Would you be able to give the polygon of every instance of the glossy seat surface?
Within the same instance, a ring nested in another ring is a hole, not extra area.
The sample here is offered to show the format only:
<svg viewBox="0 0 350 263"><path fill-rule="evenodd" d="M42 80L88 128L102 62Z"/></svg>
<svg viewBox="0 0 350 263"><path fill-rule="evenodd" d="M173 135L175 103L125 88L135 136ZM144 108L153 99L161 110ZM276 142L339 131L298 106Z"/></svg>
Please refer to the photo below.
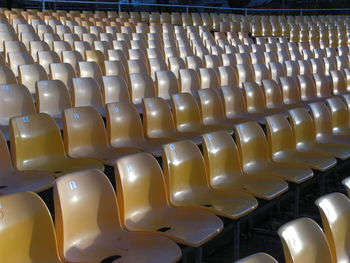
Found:
<svg viewBox="0 0 350 263"><path fill-rule="evenodd" d="M59 176L74 171L96 168L97 169L104 170L103 166L100 162L90 159L82 158L72 159L67 156L64 147L61 135L56 123L52 117L44 113L40 113L21 117L12 118L10 126L11 141L11 155L16 168L20 170L40 170L49 172L55 176Z"/></svg>
<svg viewBox="0 0 350 263"><path fill-rule="evenodd" d="M45 204L38 195L30 192L24 192L16 194L1 196L0 201L1 205L0 212L2 216L0 222L0 243L1 261L5 263L25 262L30 263L62 263L58 255L55 232L52 220L49 212Z"/></svg>
<svg viewBox="0 0 350 263"><path fill-rule="evenodd" d="M114 166L115 161L122 156L138 152L136 149L124 148L116 148L109 146L107 138L107 134L102 117L94 107L78 107L67 109L63 112L63 117L64 131L63 131L65 146L67 152L70 157L75 158L87 157L95 159L105 164L105 165Z"/></svg>
<svg viewBox="0 0 350 263"><path fill-rule="evenodd" d="M317 151L312 150L304 151L299 151L297 148L294 134L292 128L289 123L285 116L279 115L274 115L266 117L266 129L267 139L269 146L270 152L272 159L276 162L295 162L302 163L308 166L313 169L323 171L327 170L336 165L337 161L331 154L324 153ZM284 138L290 138L287 140Z"/></svg>
<svg viewBox="0 0 350 263"><path fill-rule="evenodd" d="M244 174L241 159L239 155L237 147L232 137L226 132L221 131L217 132L209 133L202 136L203 143L202 144L204 157L210 184L214 189L238 189L246 191L257 197L269 200L275 198L288 190L288 185L284 180L271 176L257 176Z"/></svg>
<svg viewBox="0 0 350 263"><path fill-rule="evenodd" d="M276 176L284 180L295 183L301 183L309 179L313 176L313 172L307 165L290 162L277 163L272 161L269 155L267 141L264 132L257 122L249 122L241 124L235 126L235 134L238 148L242 157L243 169L244 172L250 175L265 176L267 175L272 176Z"/></svg>
<svg viewBox="0 0 350 263"><path fill-rule="evenodd" d="M350 202L348 198L344 195L340 193L332 193L321 197L315 201L315 203L319 209L321 215L324 232L329 244L330 250L334 260L334 262L348 262L350 259L350 245L348 241L348 237L350 234L349 223L350 225Z"/></svg>
<svg viewBox="0 0 350 263"><path fill-rule="evenodd" d="M350 152L348 146L339 143L331 142L318 142L316 136L315 125L312 118L309 114L306 109L301 108L297 108L289 111L291 123L295 137L297 149L301 151L315 151L328 153L333 155L334 157L342 159L348 159Z"/></svg>
<svg viewBox="0 0 350 263"><path fill-rule="evenodd" d="M342 135L349 135L350 133L350 129L349 112L348 108L345 103L341 98L337 97L331 97L333 98L328 98L326 101L331 113L332 127L333 134Z"/></svg>
<svg viewBox="0 0 350 263"><path fill-rule="evenodd" d="M163 174L159 165L155 159L150 154L144 153L131 155L118 160L116 166L116 182L118 195L120 198L121 216L123 223L128 230L155 233L170 238L179 243L196 247L200 246L220 232L223 228L223 224L219 218L205 211L191 208L173 208L169 203L166 193L166 188ZM192 227L196 224L196 228Z"/></svg>
<svg viewBox="0 0 350 263"><path fill-rule="evenodd" d="M308 218L300 218L284 225L277 231L282 241L285 258L286 263L333 263L332 258L328 244L328 243L320 227L312 220Z"/></svg>
<svg viewBox="0 0 350 263"><path fill-rule="evenodd" d="M221 216L227 217L232 219L236 219L245 215L254 210L257 206L257 200L252 196L238 189L234 191L226 189L219 190L211 188L209 182L203 157L197 146L192 141L181 141L163 146L163 166L167 188L170 197L170 201L173 205L181 207L194 207L203 209Z"/></svg>
<svg viewBox="0 0 350 263"><path fill-rule="evenodd" d="M54 188L57 239L59 244L59 252L62 258L68 262L76 262L99 263L105 259L116 256L116 260L111 259L114 262L157 262L161 263L166 262L172 263L177 261L181 256L181 252L177 245L171 241L163 237L146 233L134 232L125 231L121 225L119 211L115 193L111 184L106 176L101 172L97 170L88 170L69 174L58 179Z"/></svg>

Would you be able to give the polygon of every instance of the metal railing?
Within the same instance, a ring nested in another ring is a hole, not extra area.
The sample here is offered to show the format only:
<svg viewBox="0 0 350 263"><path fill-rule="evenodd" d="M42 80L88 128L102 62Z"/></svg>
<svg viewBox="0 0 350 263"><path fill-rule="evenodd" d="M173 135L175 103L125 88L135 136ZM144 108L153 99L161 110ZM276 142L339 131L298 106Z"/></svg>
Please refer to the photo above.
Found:
<svg viewBox="0 0 350 263"><path fill-rule="evenodd" d="M304 9L291 9L271 8L267 9L261 8L243 8L221 7L210 6L188 5L163 4L145 3L126 3L122 2L94 1L86 1L82 0L78 1L66 0L30 0L30 2L39 3L41 4L42 9L46 9L46 4L51 3L55 6L58 4L70 4L77 5L81 4L88 5L104 5L115 6L120 11L123 6L144 7L156 7L179 8L184 9L187 14L190 9L208 9L229 12L239 11L246 15L250 12L273 12L294 12L297 14L302 15L306 12L316 13L323 12L331 12L346 11L350 11L350 8L343 8L321 9L312 9L308 8Z"/></svg>

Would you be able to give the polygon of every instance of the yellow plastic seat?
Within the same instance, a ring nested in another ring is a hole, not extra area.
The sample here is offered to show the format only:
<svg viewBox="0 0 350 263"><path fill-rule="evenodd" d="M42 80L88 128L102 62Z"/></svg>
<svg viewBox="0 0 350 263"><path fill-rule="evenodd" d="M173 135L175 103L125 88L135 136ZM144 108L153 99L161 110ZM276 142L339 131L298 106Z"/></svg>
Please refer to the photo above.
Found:
<svg viewBox="0 0 350 263"><path fill-rule="evenodd" d="M332 128L333 134L340 135L350 135L350 130L349 113L348 108L344 101L341 98L337 97L331 97L333 98L328 98L326 101L330 109L331 115L332 124Z"/></svg>
<svg viewBox="0 0 350 263"><path fill-rule="evenodd" d="M336 62L333 56L330 57L327 57L323 58L325 69L325 74L328 76L330 76L330 72L338 69L337 68Z"/></svg>
<svg viewBox="0 0 350 263"><path fill-rule="evenodd" d="M199 73L199 68L203 68L204 66L202 61L200 57L196 56L187 56L186 59L187 68L189 69L193 69L194 70L198 73Z"/></svg>
<svg viewBox="0 0 350 263"><path fill-rule="evenodd" d="M84 41L74 41L73 44L74 50L78 51L80 53L84 60L86 60L86 56L85 51L90 50L92 50L91 46L88 42Z"/></svg>
<svg viewBox="0 0 350 263"><path fill-rule="evenodd" d="M129 74L138 73L147 73L148 75L149 71L148 68L145 62L141 60L128 60L127 62L128 70Z"/></svg>
<svg viewBox="0 0 350 263"><path fill-rule="evenodd" d="M62 51L71 50L72 50L72 48L68 42L64 41L53 41L53 51L54 51L58 54L61 59L62 59Z"/></svg>
<svg viewBox="0 0 350 263"><path fill-rule="evenodd" d="M296 108L298 109L289 110L290 121L292 126L295 137L296 144L299 151L312 151L325 152L332 155L337 158L346 159L350 157L350 153L349 146L339 143L319 141L316 135L315 125L312 118L306 109L300 108Z"/></svg>
<svg viewBox="0 0 350 263"><path fill-rule="evenodd" d="M260 252L247 257L235 262L236 263L278 263L273 257L265 253L262 253Z"/></svg>
<svg viewBox="0 0 350 263"><path fill-rule="evenodd" d="M98 84L96 80L92 78L88 77L84 78L74 78L72 79L73 83L72 98L72 105L75 107L87 106L91 106L95 108L104 116L105 114L104 105L102 99L102 94Z"/></svg>
<svg viewBox="0 0 350 263"><path fill-rule="evenodd" d="M287 181L299 184L312 178L313 172L309 167L303 164L292 162L286 162L280 163L273 162L270 156L267 141L264 132L257 122L249 122L241 124L235 126L235 135L238 148L241 155L242 156L243 170L247 175L266 176L275 176Z"/></svg>
<svg viewBox="0 0 350 263"><path fill-rule="evenodd" d="M45 70L41 65L37 64L30 64L28 65L20 65L19 68L19 80L23 85L27 87L29 91L33 94L35 94L35 86L37 81L45 80L49 79Z"/></svg>
<svg viewBox="0 0 350 263"><path fill-rule="evenodd" d="M104 170L104 166L99 162L91 159L82 158L72 159L67 156L65 151L64 146L60 132L54 120L51 116L44 113L39 113L37 114L29 115L22 117L18 117L12 118L10 122L11 150L12 159L16 168L20 170L34 170L47 171L56 177L74 171L96 168L97 169Z"/></svg>
<svg viewBox="0 0 350 263"><path fill-rule="evenodd" d="M179 72L179 77L180 89L181 93L190 93L194 95L195 95L197 91L200 87L200 82L199 77L197 73L194 69L180 69Z"/></svg>
<svg viewBox="0 0 350 263"><path fill-rule="evenodd" d="M318 224L312 220L308 218L301 218L290 222L282 226L278 231L278 233L282 241L285 258L285 263L331 263L333 262L328 243L324 234Z"/></svg>
<svg viewBox="0 0 350 263"><path fill-rule="evenodd" d="M299 106L304 106L301 100L301 94L300 89L293 77L287 76L286 77L282 77L279 79L283 97L283 100L284 104L288 105Z"/></svg>
<svg viewBox="0 0 350 263"><path fill-rule="evenodd" d="M264 94L265 100L265 104L267 109L281 109L285 110L289 108L290 108L290 106L283 103L283 99L282 92L278 84L272 79L267 79L262 81L262 87Z"/></svg>
<svg viewBox="0 0 350 263"><path fill-rule="evenodd" d="M324 232L328 242L333 259L333 262L345 262L349 261L350 257L350 247L347 241L347 238L349 235L348 225L350 221L350 202L348 198L344 195L340 193L333 193L321 197L316 200L315 203L318 207L321 215Z"/></svg>
<svg viewBox="0 0 350 263"><path fill-rule="evenodd" d="M0 85L7 84L17 84L17 80L13 72L9 67L5 66L0 66Z"/></svg>
<svg viewBox="0 0 350 263"><path fill-rule="evenodd" d="M50 47L49 46L46 42L42 41L30 41L30 50L32 57L35 62L38 62L38 52L43 51L50 51Z"/></svg>
<svg viewBox="0 0 350 263"><path fill-rule="evenodd" d="M254 73L250 65L248 64L237 64L236 66L238 74L238 82L241 88L243 84L243 83L248 82L254 82L255 80Z"/></svg>
<svg viewBox="0 0 350 263"><path fill-rule="evenodd" d="M189 93L182 93L180 94L176 94L172 96L171 103L172 110L174 117L176 125L177 130L182 133L190 132L203 134L204 133L217 130L226 130L232 133L233 129L226 128L228 126L214 125L204 125L202 121L200 111L197 103L194 97Z"/></svg>
<svg viewBox="0 0 350 263"><path fill-rule="evenodd" d="M95 61L81 61L83 62L79 62L79 67L80 77L83 78L91 78L96 80L100 88L104 87L103 86L102 75L103 75L100 67Z"/></svg>
<svg viewBox="0 0 350 263"><path fill-rule="evenodd" d="M186 65L184 61L181 57L169 57L168 60L169 70L171 70L175 75L179 80L179 70L184 69L186 69Z"/></svg>
<svg viewBox="0 0 350 263"><path fill-rule="evenodd" d="M34 61L30 54L27 52L9 52L8 55L9 64L11 69L14 73L17 78L19 75L19 71L18 69L20 65L27 64L34 64Z"/></svg>
<svg viewBox="0 0 350 263"><path fill-rule="evenodd" d="M186 140L168 144L163 146L163 168L170 202L177 207L189 207L198 208L232 219L237 219L253 211L258 205L257 200L252 196L238 189L234 191L221 189L220 190L211 188L209 182L207 173L203 157L198 147L191 141Z"/></svg>
<svg viewBox="0 0 350 263"><path fill-rule="evenodd" d="M63 115L64 132L63 132L66 151L71 158L82 158L84 157L96 159L106 165L113 166L116 160L121 157L129 154L139 152L138 150L126 148L116 148L109 146L107 138L107 134L102 117L93 107L80 107L76 108L72 108L64 110Z"/></svg>
<svg viewBox="0 0 350 263"><path fill-rule="evenodd" d="M221 66L223 67L218 67L219 77L220 81L220 85L218 86L224 86L239 87L237 72L236 72L234 67L228 66Z"/></svg>
<svg viewBox="0 0 350 263"><path fill-rule="evenodd" d="M284 180L271 176L257 176L244 174L240 158L237 147L233 139L227 132L219 131L202 135L203 153L208 173L208 179L212 187L216 189L229 189L233 190L238 189L246 191L258 198L269 200L273 199L277 197L288 190L288 185Z"/></svg>
<svg viewBox="0 0 350 263"><path fill-rule="evenodd" d="M26 52L28 51L26 47L23 43L24 42L18 41L10 41L6 40L8 41L4 41L4 55L6 62L10 62L8 60L8 53L13 52Z"/></svg>
<svg viewBox="0 0 350 263"><path fill-rule="evenodd" d="M0 241L2 262L6 263L15 262L42 263L46 262L57 263L62 263L58 255L56 239L54 227L50 214L45 204L37 194L29 192L24 192L15 194L2 196L0 198L2 219L0 223Z"/></svg>
<svg viewBox="0 0 350 263"><path fill-rule="evenodd" d="M55 209L56 219L56 230L60 256L66 262L76 262L97 263L105 260L124 263L131 262L136 262L175 263L181 256L181 252L178 246L173 242L163 237L146 233L125 231L121 221L115 193L111 184L106 176L101 172L97 170L88 170L71 173L66 176L57 179L54 190Z"/></svg>
<svg viewBox="0 0 350 263"><path fill-rule="evenodd" d="M83 61L83 57L81 55L77 50L70 51L66 50L68 51L62 51L62 61L63 63L67 63L71 65L74 69L76 72L80 72L79 67L79 62Z"/></svg>
<svg viewBox="0 0 350 263"><path fill-rule="evenodd" d="M157 234L171 239L179 243L195 247L199 247L218 234L223 229L223 224L219 218L203 210L190 208L176 208L172 207L168 200L164 178L161 168L155 159L150 155L146 153L141 153L125 157L117 161L116 168L116 183L119 200L119 205L122 209L121 216L123 223L128 230L135 231L140 231L148 233ZM134 213L140 215L135 219ZM141 209L144 207L150 207L150 209ZM130 177L136 178L131 182ZM193 229L193 225L199 226Z"/></svg>
<svg viewBox="0 0 350 263"><path fill-rule="evenodd" d="M114 75L110 76L104 76L102 77L103 83L102 95L104 104L106 104L116 102L130 102L130 96L127 83L126 82L122 77Z"/></svg>
<svg viewBox="0 0 350 263"><path fill-rule="evenodd" d="M0 150L1 148L0 157L0 162L2 168L0 174L0 196L3 195L12 194L18 192L30 191L35 192L40 192L49 188L53 185L54 179L49 173L41 171L19 171L14 168L12 164L11 157L8 148L7 143L4 137L0 131Z"/></svg>
<svg viewBox="0 0 350 263"><path fill-rule="evenodd" d="M318 73L314 74L313 75L313 76L316 88L317 97L320 98L328 98L332 96L332 89L331 87L329 78L324 74Z"/></svg>
<svg viewBox="0 0 350 263"><path fill-rule="evenodd" d="M59 80L63 82L70 92L71 91L73 90L73 83L72 79L77 77L74 69L70 64L66 63L51 63L50 66L50 79L55 80Z"/></svg>
<svg viewBox="0 0 350 263"><path fill-rule="evenodd" d="M283 64L286 70L286 76L292 77L295 81L297 79L297 75L300 74L300 71L298 63L295 61L284 61L284 63Z"/></svg>
<svg viewBox="0 0 350 263"><path fill-rule="evenodd" d="M297 149L296 144L295 137L293 133L292 128L285 116L279 115L274 115L266 117L266 129L267 139L269 146L270 151L270 155L273 161L278 162L289 162L303 163L311 168L316 170L325 171L336 165L337 161L331 154L324 153L314 150L309 150L301 151ZM288 140L284 139L288 137Z"/></svg>
<svg viewBox="0 0 350 263"><path fill-rule="evenodd" d="M175 75L172 71L168 70L164 70L166 71L158 71L155 73L156 77L156 90L157 96L166 100L170 100L171 96L171 95L180 93L177 79Z"/></svg>
<svg viewBox="0 0 350 263"><path fill-rule="evenodd" d="M334 95L341 95L347 93L348 93L346 81L346 78L344 72L341 70L331 70L330 73L331 78L332 82L333 92Z"/></svg>
<svg viewBox="0 0 350 263"><path fill-rule="evenodd" d="M278 82L279 78L282 77L286 76L286 71L282 63L278 62L270 62L268 65L271 77L274 81Z"/></svg>
<svg viewBox="0 0 350 263"><path fill-rule="evenodd" d="M165 142L170 140L175 141L187 139L193 140L199 142L200 140L197 133L192 133L188 132L184 133L177 132L174 120L173 115L166 101L161 98L156 97L152 98L143 98L143 125L145 137L149 140L155 142Z"/></svg>
<svg viewBox="0 0 350 263"><path fill-rule="evenodd" d="M131 86L130 87L131 99L132 103L134 103L139 108L143 98L154 97L156 97L156 92L152 78L146 73L134 73L129 75L130 79Z"/></svg>

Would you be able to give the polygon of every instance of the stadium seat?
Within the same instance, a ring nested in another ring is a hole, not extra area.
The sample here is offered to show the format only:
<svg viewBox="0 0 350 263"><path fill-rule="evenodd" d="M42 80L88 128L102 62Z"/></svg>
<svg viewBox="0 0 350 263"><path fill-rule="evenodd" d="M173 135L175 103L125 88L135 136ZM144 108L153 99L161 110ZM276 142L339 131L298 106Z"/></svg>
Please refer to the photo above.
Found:
<svg viewBox="0 0 350 263"><path fill-rule="evenodd" d="M12 118L10 122L11 146L11 153L13 162L16 168L20 170L35 170L46 171L57 177L73 171L90 169L95 168L100 170L104 170L104 166L99 162L91 159L81 158L72 159L67 156L64 147L63 141L59 130L54 120L51 116L44 113L37 113L39 114L28 115L21 117Z"/></svg>
<svg viewBox="0 0 350 263"><path fill-rule="evenodd" d="M162 171L156 160L150 155L146 153L141 153L119 159L116 164L116 181L119 205L122 209L121 213L126 229L133 231L142 231L148 233L155 233L171 239L181 244L196 247L200 246L219 233L223 229L223 224L219 218L205 211L197 209L184 207L180 208L175 208L169 203L166 191L166 187ZM139 220L132 216L136 212L140 214ZM142 207L151 207L151 210L143 210ZM130 177L137 179L131 182ZM199 227L193 229L193 224ZM139 198L135 199L136 195Z"/></svg>
<svg viewBox="0 0 350 263"><path fill-rule="evenodd" d="M115 193L111 184L106 176L101 172L97 170L89 170L72 173L58 179L54 188L54 193L56 221L56 230L59 247L59 253L62 259L68 262L86 262L88 263L110 261L119 261L123 263L140 261L147 262L157 262L161 263L166 262L172 263L177 261L181 256L181 251L177 245L171 241L158 235L139 232L130 232L125 230L121 221Z"/></svg>
<svg viewBox="0 0 350 263"><path fill-rule="evenodd" d="M301 151L312 151L325 152L331 154L335 157L341 159L346 159L350 157L350 151L349 146L338 143L330 142L321 142L317 140L316 134L315 125L312 118L306 109L301 108L297 108L289 111L289 115L291 124L295 137L297 149Z"/></svg>
<svg viewBox="0 0 350 263"><path fill-rule="evenodd" d="M315 80L316 91L317 97L322 99L327 98L332 96L332 89L330 83L330 81L325 74L317 73L315 74L313 74L314 82Z"/></svg>
<svg viewBox="0 0 350 263"><path fill-rule="evenodd" d="M346 79L344 72L341 70L331 70L330 73L331 78L332 82L333 94L336 95L341 95L347 93L348 93Z"/></svg>
<svg viewBox="0 0 350 263"><path fill-rule="evenodd" d="M152 78L146 73L142 72L144 73L134 73L129 75L130 79L131 87L130 85L131 100L138 108L140 111L140 104L142 103L142 99L145 98L152 97L156 97L156 92Z"/></svg>
<svg viewBox="0 0 350 263"><path fill-rule="evenodd" d="M200 87L200 80L197 72L193 69L180 69L179 72L179 77L180 89L181 93L190 93L193 95L195 95L197 91Z"/></svg>
<svg viewBox="0 0 350 263"><path fill-rule="evenodd" d="M340 262L349 260L349 251L350 249L347 241L348 231L347 225L349 224L350 220L350 202L348 198L344 195L340 193L333 193L321 197L316 200L315 203L319 209L321 215L324 232L328 242L333 259L333 262Z"/></svg>
<svg viewBox="0 0 350 263"><path fill-rule="evenodd" d="M74 69L70 64L66 63L51 63L49 67L50 67L50 79L55 80L59 80L63 82L70 92L72 92L73 88L73 78L76 78L76 74Z"/></svg>
<svg viewBox="0 0 350 263"><path fill-rule="evenodd" d="M237 263L277 263L277 261L271 256L265 253L260 253L262 252L258 253L257 253L242 259L238 261L235 262Z"/></svg>
<svg viewBox="0 0 350 263"><path fill-rule="evenodd" d="M343 100L341 98L337 97L333 97L326 100L327 104L330 109L332 122L332 128L333 134L342 135L348 135L350 134L349 117L349 111L347 106Z"/></svg>
<svg viewBox="0 0 350 263"><path fill-rule="evenodd" d="M25 64L34 64L34 61L30 54L27 52L11 52L8 54L9 64L11 69L14 73L17 78L19 75L19 66Z"/></svg>
<svg viewBox="0 0 350 263"><path fill-rule="evenodd" d="M180 93L177 79L175 75L172 71L168 70L163 70L165 71L158 71L155 73L156 81L156 89L157 97L162 98L166 100L170 100L171 96L171 95Z"/></svg>
<svg viewBox="0 0 350 263"><path fill-rule="evenodd" d="M312 220L308 218L301 218L290 222L282 226L278 231L278 233L282 241L285 258L285 261L289 263L302 263L306 262L311 263L331 263L333 262L330 250L325 236L320 227Z"/></svg>
<svg viewBox="0 0 350 263"><path fill-rule="evenodd" d="M83 58L80 53L76 50L71 51L65 50L67 51L62 51L62 61L63 63L67 63L71 65L74 68L75 72L80 72L79 66L79 62L82 62L83 60Z"/></svg>
<svg viewBox="0 0 350 263"><path fill-rule="evenodd" d="M192 141L184 140L163 146L163 168L170 202L177 207L193 207L202 209L216 214L222 216L233 219L237 219L253 211L258 206L257 199L241 190L233 190L214 189L209 186L208 176L206 173L204 159L198 147Z"/></svg>
<svg viewBox="0 0 350 263"><path fill-rule="evenodd" d="M13 72L9 67L5 66L0 66L0 85L7 84L17 84L17 80Z"/></svg>
<svg viewBox="0 0 350 263"><path fill-rule="evenodd" d="M45 70L41 65L37 64L30 64L28 65L20 65L19 68L19 79L20 83L27 87L29 91L33 94L35 94L35 86L37 81L47 80L48 78L47 74Z"/></svg>
<svg viewBox="0 0 350 263"><path fill-rule="evenodd" d="M273 161L278 162L291 162L302 163L308 166L313 169L323 171L329 170L331 168L336 165L337 161L331 154L323 153L319 151L313 150L306 150L304 151L298 150L292 128L285 116L279 115L274 115L266 117L266 131L267 139L269 146L271 156ZM286 141L285 138L290 138Z"/></svg>
<svg viewBox="0 0 350 263"><path fill-rule="evenodd" d="M79 67L80 77L83 78L91 78L97 81L99 87L101 88L103 87L103 83L102 78L103 74L99 65L94 61L81 61L83 62L79 62Z"/></svg>
<svg viewBox="0 0 350 263"><path fill-rule="evenodd" d="M43 262L62 263L59 257L57 249L57 245L54 226L49 212L44 202L39 196L34 193L28 192L24 192L15 194L2 196L0 198L2 219L0 222L1 235L0 240L2 262Z"/></svg>
<svg viewBox="0 0 350 263"><path fill-rule="evenodd" d="M284 180L268 175L262 176L248 175L244 174L237 147L232 137L227 132L219 131L202 135L202 139L203 153L206 165L208 176L208 180L213 188L218 189L230 189L233 191L236 189L240 189L248 192L256 197L268 200L274 199L288 190L288 185Z"/></svg>
<svg viewBox="0 0 350 263"><path fill-rule="evenodd" d="M102 117L94 107L79 107L77 108L72 108L64 110L63 115L63 128L64 126L63 134L65 147L69 156L73 158L83 158L83 157L95 159L105 164L105 165L114 166L116 160L123 156L130 154L140 152L135 149L125 148L116 148L109 146L107 138L107 134Z"/></svg>

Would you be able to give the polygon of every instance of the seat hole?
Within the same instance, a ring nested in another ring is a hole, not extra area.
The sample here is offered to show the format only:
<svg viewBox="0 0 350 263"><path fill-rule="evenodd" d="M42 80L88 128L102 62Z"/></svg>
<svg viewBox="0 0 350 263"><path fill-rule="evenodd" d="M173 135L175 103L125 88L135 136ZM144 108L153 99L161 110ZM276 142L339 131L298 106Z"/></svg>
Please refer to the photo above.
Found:
<svg viewBox="0 0 350 263"><path fill-rule="evenodd" d="M4 185L0 185L0 189L6 188L8 187Z"/></svg>
<svg viewBox="0 0 350 263"><path fill-rule="evenodd" d="M101 261L101 263L111 263L115 260L119 258L121 258L121 256L117 255L113 255L115 256L111 256L106 258Z"/></svg>
<svg viewBox="0 0 350 263"><path fill-rule="evenodd" d="M157 229L158 232L166 232L172 228L169 227L165 227Z"/></svg>
<svg viewBox="0 0 350 263"><path fill-rule="evenodd" d="M202 204L202 206L207 207L212 207L212 205L208 204Z"/></svg>
<svg viewBox="0 0 350 263"><path fill-rule="evenodd" d="M55 173L53 174L58 174L63 172L61 170L57 170L53 172Z"/></svg>

